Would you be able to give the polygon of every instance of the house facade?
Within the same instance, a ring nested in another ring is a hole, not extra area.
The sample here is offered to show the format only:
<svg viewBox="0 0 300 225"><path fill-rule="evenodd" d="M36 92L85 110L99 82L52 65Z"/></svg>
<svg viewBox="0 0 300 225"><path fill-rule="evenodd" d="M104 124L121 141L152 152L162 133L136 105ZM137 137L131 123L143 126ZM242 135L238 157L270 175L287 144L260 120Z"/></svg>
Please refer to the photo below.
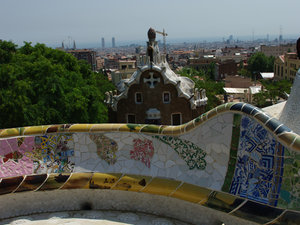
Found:
<svg viewBox="0 0 300 225"><path fill-rule="evenodd" d="M178 125L190 121L204 112L207 101L205 90L197 90L193 81L186 77L182 77L174 73L170 68L164 55L160 53L157 43L155 40L156 33L154 29L150 28L148 32L147 52L147 56L141 56L137 61L137 69L129 79L124 79L118 84L118 93L107 93L106 103L109 105L109 111L110 122L121 123L140 123L170 125Z"/></svg>

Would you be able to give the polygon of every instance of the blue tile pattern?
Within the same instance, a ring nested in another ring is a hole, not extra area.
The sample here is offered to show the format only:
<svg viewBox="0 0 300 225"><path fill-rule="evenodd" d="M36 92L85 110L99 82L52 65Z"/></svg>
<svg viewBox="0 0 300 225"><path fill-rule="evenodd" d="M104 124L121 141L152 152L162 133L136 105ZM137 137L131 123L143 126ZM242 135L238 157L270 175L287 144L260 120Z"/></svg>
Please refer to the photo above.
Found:
<svg viewBox="0 0 300 225"><path fill-rule="evenodd" d="M280 190L281 179L283 172L283 163L284 147L276 141L272 135L261 125L254 120L246 116L243 116L241 121L240 134L240 141L238 149L236 168L235 169L233 178L230 189L230 193L259 202L270 205L275 206L277 205L278 194Z"/></svg>

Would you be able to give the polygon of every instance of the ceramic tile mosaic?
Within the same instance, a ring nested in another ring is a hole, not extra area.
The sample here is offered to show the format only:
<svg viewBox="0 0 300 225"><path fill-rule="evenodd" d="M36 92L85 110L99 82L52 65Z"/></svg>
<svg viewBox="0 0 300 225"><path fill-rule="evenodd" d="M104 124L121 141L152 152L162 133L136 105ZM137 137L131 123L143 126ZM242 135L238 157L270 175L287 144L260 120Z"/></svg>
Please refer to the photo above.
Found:
<svg viewBox="0 0 300 225"><path fill-rule="evenodd" d="M46 180L48 176L46 175L48 174L42 174L40 175L27 175L24 179L20 186L18 186L18 188L14 191L17 192L30 191L34 191L38 189Z"/></svg>
<svg viewBox="0 0 300 225"><path fill-rule="evenodd" d="M72 135L68 134L60 134L56 135L49 135L39 136L35 137L35 141L36 145L40 146L43 163L39 165L35 170L36 173L44 173L42 172L51 173L72 172L74 168L74 163L69 161L69 157L74 155L74 143L72 137Z"/></svg>
<svg viewBox="0 0 300 225"><path fill-rule="evenodd" d="M68 158L74 154L72 135L55 134L53 135L35 136L19 138L15 138L0 140L0 177L5 177L37 173L49 173L72 172L74 164L70 162Z"/></svg>
<svg viewBox="0 0 300 225"><path fill-rule="evenodd" d="M282 207L287 208L298 210L300 210L300 153L298 152L292 151L288 149L285 149L285 152L284 157L285 155L284 164L284 173L282 178L280 176L278 179L282 180L282 183L280 191L280 195L278 205Z"/></svg>
<svg viewBox="0 0 300 225"><path fill-rule="evenodd" d="M12 192L41 191L59 189L106 189L136 191L168 196L203 205L212 209L229 213L250 220L257 214L257 222L277 221L289 221L280 214L285 209L300 210L300 137L277 120L267 115L259 109L244 103L230 103L218 107L183 125L177 126L164 126L133 124L84 124L58 125L5 129L0 131L0 194L7 194ZM261 215L255 210L255 206L269 210L269 215ZM272 206L276 206L276 213L272 213Z"/></svg>
<svg viewBox="0 0 300 225"><path fill-rule="evenodd" d="M166 136L155 136L153 137L167 144L168 145L177 152L182 159L186 162L190 170L191 169L198 169L203 170L206 168L206 164L207 164L205 160L206 152L205 152L193 143L186 140L182 140L182 139L176 137Z"/></svg>
<svg viewBox="0 0 300 225"><path fill-rule="evenodd" d="M132 159L141 161L146 166L149 168L151 163L150 160L152 159L154 152L153 144L151 140L145 139L134 139L133 142L133 150L130 151L130 158Z"/></svg>
<svg viewBox="0 0 300 225"><path fill-rule="evenodd" d="M35 169L34 163L37 165L41 162L42 158L41 157L40 148L35 145L35 137L24 137L20 138L4 139L0 140L0 177L8 177L15 176L21 174L32 174Z"/></svg>
<svg viewBox="0 0 300 225"><path fill-rule="evenodd" d="M239 144L240 136L240 129L241 115L237 114L234 114L233 124L232 128L231 143L230 154L230 158L228 163L228 167L224 183L222 187L222 191L227 192L229 192L231 184L234 174L237 158L237 153Z"/></svg>
<svg viewBox="0 0 300 225"><path fill-rule="evenodd" d="M97 153L101 159L105 160L108 164L114 164L116 161L116 153L118 149L117 143L111 139L102 134L90 134L89 136L91 140L93 140L97 146Z"/></svg>
<svg viewBox="0 0 300 225"><path fill-rule="evenodd" d="M284 149L264 127L249 117L243 116L241 120L240 140L239 145L235 170L229 193L270 205L277 205L277 200L280 187L280 180L275 178L277 176L281 177L283 170L282 171L283 162L282 157L284 153Z"/></svg>

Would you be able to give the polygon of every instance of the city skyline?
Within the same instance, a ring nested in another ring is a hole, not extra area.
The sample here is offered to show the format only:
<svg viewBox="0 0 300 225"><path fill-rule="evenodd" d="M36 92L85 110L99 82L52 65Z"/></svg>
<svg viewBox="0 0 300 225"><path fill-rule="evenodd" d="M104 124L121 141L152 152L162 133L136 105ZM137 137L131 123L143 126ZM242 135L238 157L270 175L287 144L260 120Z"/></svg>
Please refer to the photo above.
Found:
<svg viewBox="0 0 300 225"><path fill-rule="evenodd" d="M256 0L244 2L236 0L230 0L223 2L215 0L211 1L201 1L191 0L187 1L171 0L160 1L154 0L150 2L134 0L124 1L119 0L111 1L103 1L91 0L87 1L77 0L66 0L62 1L56 0L49 1L29 0L25 1L17 0L1 0L0 17L0 39L11 40L17 44L22 45L23 41L39 42L54 46L58 46L69 37L76 41L77 47L90 43L97 43L101 47L101 38L104 37L109 44L112 37L116 37L116 45L145 41L146 37L146 31L151 27L160 30L165 29L168 34L168 41L173 42L177 40L209 41L213 39L221 41L223 37L227 39L231 34L236 39L265 37L269 34L270 39L279 36L281 32L284 37L298 37L297 22L295 16L300 6L300 2L295 0L280 1L268 0L262 1ZM158 40L163 38L158 35Z"/></svg>

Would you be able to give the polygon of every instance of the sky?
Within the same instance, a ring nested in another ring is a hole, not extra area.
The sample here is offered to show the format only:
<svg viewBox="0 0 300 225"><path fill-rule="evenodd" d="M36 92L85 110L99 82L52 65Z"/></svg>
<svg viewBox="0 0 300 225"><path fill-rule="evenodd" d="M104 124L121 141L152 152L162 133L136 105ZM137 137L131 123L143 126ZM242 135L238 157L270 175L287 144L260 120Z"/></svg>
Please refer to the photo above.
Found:
<svg viewBox="0 0 300 225"><path fill-rule="evenodd" d="M50 46L60 46L63 40L68 44L71 40L75 40L78 48L88 43L101 44L101 37L105 38L107 46L111 45L111 38L115 37L117 45L147 40L147 32L150 27L161 31L165 29L168 34L167 41L182 40L209 40L213 38L226 39L231 35L235 38L241 39L246 36L251 37L254 33L254 37L278 36L281 30L284 38L292 34L295 38L300 36L299 12L300 6L300 0L196 0L76 0L0 0L0 39L11 40L20 46L25 41L45 43Z"/></svg>

